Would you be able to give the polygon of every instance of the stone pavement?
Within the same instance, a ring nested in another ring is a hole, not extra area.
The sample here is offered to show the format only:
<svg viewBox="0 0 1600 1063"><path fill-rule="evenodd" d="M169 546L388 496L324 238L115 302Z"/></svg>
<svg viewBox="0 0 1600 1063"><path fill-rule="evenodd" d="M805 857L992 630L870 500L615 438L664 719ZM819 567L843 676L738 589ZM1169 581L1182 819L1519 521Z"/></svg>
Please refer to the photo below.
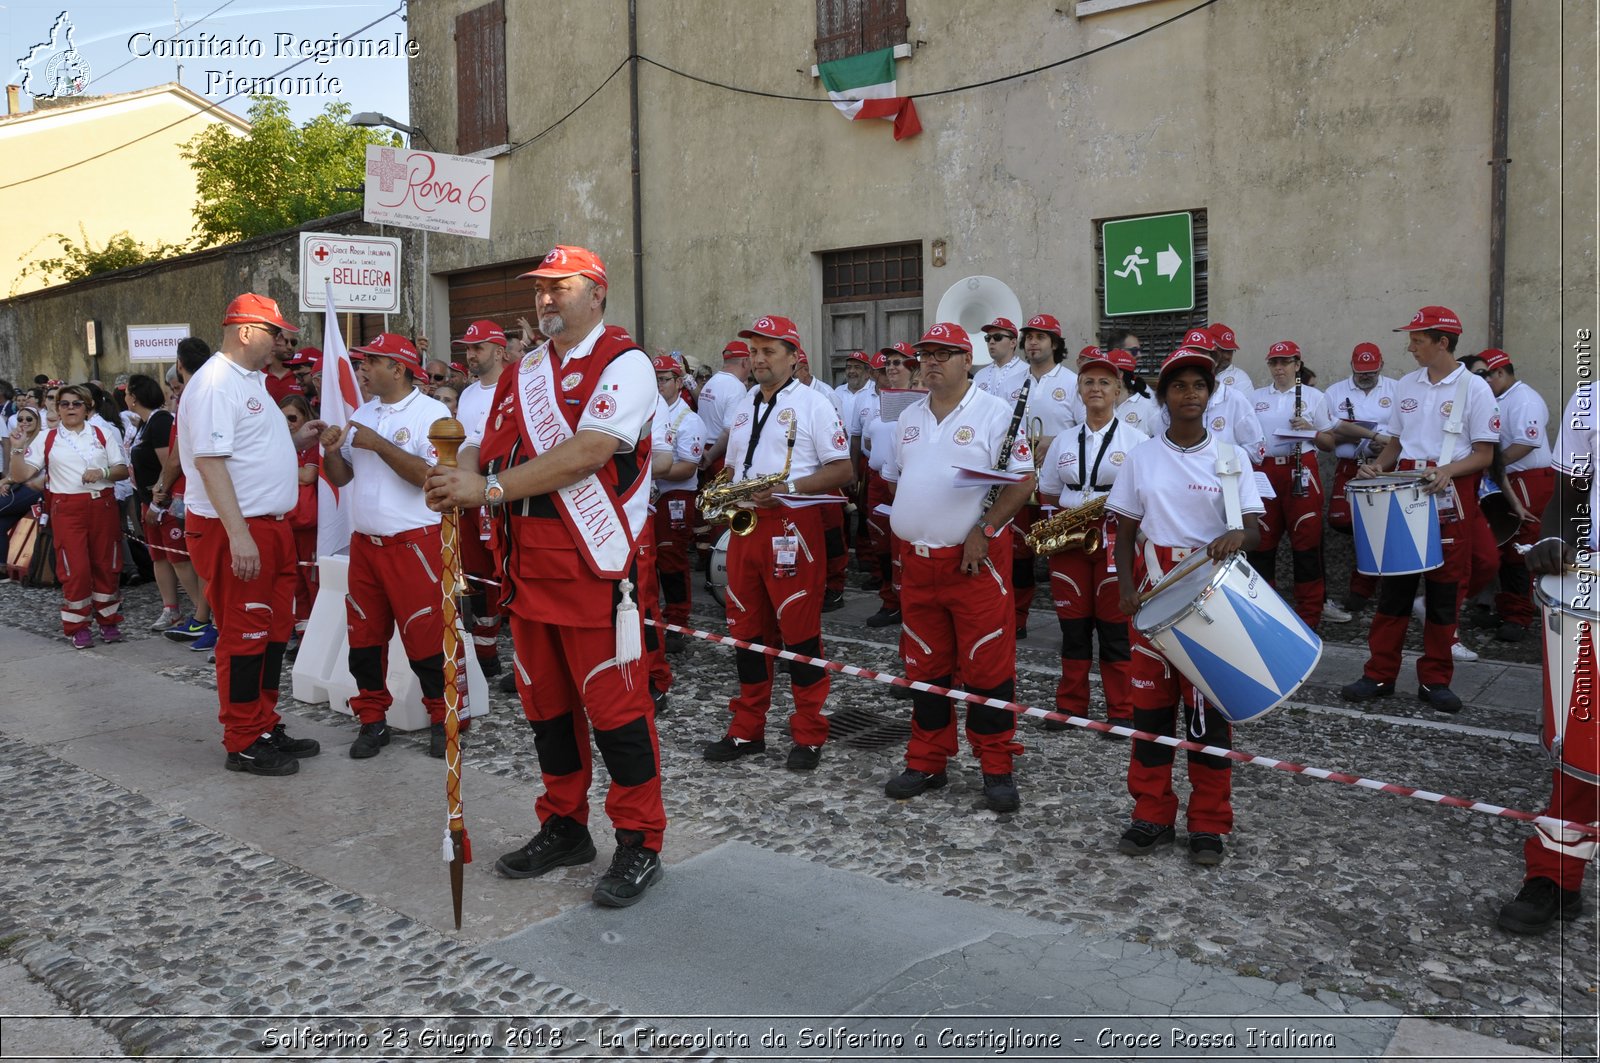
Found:
<svg viewBox="0 0 1600 1063"><path fill-rule="evenodd" d="M568 1057L1186 1059L1593 1058L1595 1042L1595 921L1591 915L1542 939L1511 939L1492 928L1493 910L1516 888L1521 825L1250 767L1235 770L1240 822L1223 867L1202 872L1173 854L1132 862L1113 851L1127 808L1119 787L1127 746L1023 725L1023 811L1002 817L982 810L965 762L949 790L900 804L880 796L903 746L841 740L813 776L785 773L778 710L768 754L718 769L698 761L698 746L720 733L732 664L725 651L700 643L675 660L679 680L661 729L670 816L667 879L641 906L622 912L594 909L587 894L604 864L565 869L533 884L496 878L492 858L531 833L531 741L506 698L468 736L464 795L478 859L468 868L464 931L452 931L442 861L442 772L416 736L400 738L373 762L347 759L352 724L327 708L287 704L292 732L321 739L325 752L287 780L224 773L204 658L152 637L78 653L49 635L51 593L0 587L1 772L12 811L0 824L9 869L0 883L0 1013L0 1040L0 1056L97 1055L111 1042L143 1058ZM1516 664L1463 665L1457 686L1472 706L1463 720L1442 722L1400 697L1373 716L1320 696L1361 665L1356 653L1331 645L1303 703L1240 732L1240 748L1536 809L1545 784L1531 728L1538 672ZM859 595L828 620L832 653L871 668L893 664L889 640L858 625L875 603ZM1054 651L1043 614L1023 655L1022 696L1047 703ZM834 685L835 718L905 711L873 685L841 678ZM609 832L596 811L600 862L610 857Z"/></svg>

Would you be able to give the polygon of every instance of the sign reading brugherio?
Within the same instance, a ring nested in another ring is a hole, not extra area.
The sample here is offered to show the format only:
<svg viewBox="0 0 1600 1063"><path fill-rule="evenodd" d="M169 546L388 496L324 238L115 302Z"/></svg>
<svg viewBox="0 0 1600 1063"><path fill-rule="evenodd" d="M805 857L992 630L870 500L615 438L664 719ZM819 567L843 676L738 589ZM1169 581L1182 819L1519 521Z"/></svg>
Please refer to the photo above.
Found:
<svg viewBox="0 0 1600 1063"><path fill-rule="evenodd" d="M126 326L130 362L167 362L176 360L176 350L180 341L190 336L190 325L185 324L151 324Z"/></svg>

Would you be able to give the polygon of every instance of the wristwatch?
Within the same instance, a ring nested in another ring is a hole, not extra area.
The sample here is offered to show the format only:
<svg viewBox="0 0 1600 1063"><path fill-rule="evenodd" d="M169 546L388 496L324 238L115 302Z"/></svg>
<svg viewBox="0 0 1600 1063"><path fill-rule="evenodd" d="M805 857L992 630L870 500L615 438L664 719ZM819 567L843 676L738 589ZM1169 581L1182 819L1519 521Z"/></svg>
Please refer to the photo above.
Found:
<svg viewBox="0 0 1600 1063"><path fill-rule="evenodd" d="M496 474L492 473L486 477L484 496L484 504L491 506L498 506L503 502L504 490Z"/></svg>
<svg viewBox="0 0 1600 1063"><path fill-rule="evenodd" d="M794 495L798 493L795 481L791 480L785 484L785 493L789 495Z"/></svg>
<svg viewBox="0 0 1600 1063"><path fill-rule="evenodd" d="M979 528L985 539L992 540L999 536L1001 529L996 527L992 522L985 520L979 524Z"/></svg>

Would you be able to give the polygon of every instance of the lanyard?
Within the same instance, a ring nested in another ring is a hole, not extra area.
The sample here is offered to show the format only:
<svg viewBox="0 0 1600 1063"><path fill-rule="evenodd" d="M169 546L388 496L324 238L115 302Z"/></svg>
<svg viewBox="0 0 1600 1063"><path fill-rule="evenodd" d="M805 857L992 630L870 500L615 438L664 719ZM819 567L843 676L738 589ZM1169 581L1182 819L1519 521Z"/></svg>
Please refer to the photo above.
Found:
<svg viewBox="0 0 1600 1063"><path fill-rule="evenodd" d="M1118 419L1114 418L1109 423L1086 481L1068 486L1073 490L1083 490L1086 482L1091 490L1105 490L1098 483L1098 470L1115 432ZM1087 424L1080 425L1079 442L1080 459L1079 468L1081 478L1086 467L1086 441L1088 430Z"/></svg>
<svg viewBox="0 0 1600 1063"><path fill-rule="evenodd" d="M765 413L761 413L762 395L758 386L754 395L754 414L751 435L744 460L741 479L749 478L751 464L764 427L777 405L782 393L795 382L792 379L775 393Z"/></svg>

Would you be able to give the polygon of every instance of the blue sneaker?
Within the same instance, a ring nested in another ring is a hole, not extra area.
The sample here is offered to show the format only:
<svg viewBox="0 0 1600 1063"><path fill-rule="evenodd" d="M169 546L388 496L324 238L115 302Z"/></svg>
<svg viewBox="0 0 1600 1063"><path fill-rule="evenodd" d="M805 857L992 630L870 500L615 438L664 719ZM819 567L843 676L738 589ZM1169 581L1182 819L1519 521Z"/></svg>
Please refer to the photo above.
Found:
<svg viewBox="0 0 1600 1063"><path fill-rule="evenodd" d="M201 636L209 626L190 617L190 618L164 631L164 637L171 640L181 642L191 641Z"/></svg>
<svg viewBox="0 0 1600 1063"><path fill-rule="evenodd" d="M199 652L209 651L215 648L218 638L218 633L214 626L208 623L204 626L202 631L189 647L190 651Z"/></svg>

